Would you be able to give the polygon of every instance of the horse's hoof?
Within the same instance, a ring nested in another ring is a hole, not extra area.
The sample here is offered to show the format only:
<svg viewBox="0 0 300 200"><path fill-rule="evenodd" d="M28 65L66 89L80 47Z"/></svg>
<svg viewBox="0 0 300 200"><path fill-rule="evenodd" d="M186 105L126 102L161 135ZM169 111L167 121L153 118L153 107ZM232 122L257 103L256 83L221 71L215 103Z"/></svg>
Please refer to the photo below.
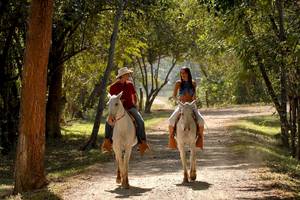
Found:
<svg viewBox="0 0 300 200"><path fill-rule="evenodd" d="M121 183L121 178L116 178L116 183L119 184Z"/></svg>
<svg viewBox="0 0 300 200"><path fill-rule="evenodd" d="M184 178L182 183L185 184L185 183L189 183L189 182L188 178Z"/></svg>
<svg viewBox="0 0 300 200"><path fill-rule="evenodd" d="M197 180L196 179L196 174L191 176L190 175L190 179L193 181Z"/></svg>
<svg viewBox="0 0 300 200"><path fill-rule="evenodd" d="M195 181L197 176L196 171L191 171L190 174L190 179L193 181Z"/></svg>
<svg viewBox="0 0 300 200"><path fill-rule="evenodd" d="M129 189L130 187L130 185L128 184L122 184L122 188L125 189Z"/></svg>

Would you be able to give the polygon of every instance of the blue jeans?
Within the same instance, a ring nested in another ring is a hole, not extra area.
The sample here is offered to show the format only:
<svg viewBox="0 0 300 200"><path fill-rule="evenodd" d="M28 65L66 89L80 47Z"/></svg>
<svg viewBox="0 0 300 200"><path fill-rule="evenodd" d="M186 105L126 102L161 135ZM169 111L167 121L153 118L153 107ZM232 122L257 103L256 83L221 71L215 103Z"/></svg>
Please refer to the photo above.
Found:
<svg viewBox="0 0 300 200"><path fill-rule="evenodd" d="M146 140L145 128L144 121L141 115L135 107L133 107L128 110L127 110L134 118L136 122L137 126L136 135L139 143L141 143L142 140ZM105 137L106 139L110 139L112 142L113 126L110 126L106 121L105 126Z"/></svg>

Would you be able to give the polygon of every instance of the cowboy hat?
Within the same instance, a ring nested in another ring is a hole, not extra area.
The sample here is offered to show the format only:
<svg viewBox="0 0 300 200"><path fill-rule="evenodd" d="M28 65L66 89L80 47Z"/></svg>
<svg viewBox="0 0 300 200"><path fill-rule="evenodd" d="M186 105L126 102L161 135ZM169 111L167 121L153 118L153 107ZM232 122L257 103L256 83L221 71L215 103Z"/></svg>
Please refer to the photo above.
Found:
<svg viewBox="0 0 300 200"><path fill-rule="evenodd" d="M118 71L118 75L117 73L116 79L117 79L126 74L132 73L134 72L130 70L126 67L122 67L124 68L120 68Z"/></svg>

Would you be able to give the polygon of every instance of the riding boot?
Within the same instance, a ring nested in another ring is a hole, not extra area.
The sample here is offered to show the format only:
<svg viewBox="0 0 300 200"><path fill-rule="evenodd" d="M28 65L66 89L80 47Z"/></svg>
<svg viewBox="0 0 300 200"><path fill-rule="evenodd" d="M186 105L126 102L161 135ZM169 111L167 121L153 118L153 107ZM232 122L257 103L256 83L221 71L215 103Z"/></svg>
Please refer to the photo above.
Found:
<svg viewBox="0 0 300 200"><path fill-rule="evenodd" d="M198 125L197 134L196 147L198 147L202 149L203 149L204 143L204 133L203 135L204 130L204 126L202 125Z"/></svg>
<svg viewBox="0 0 300 200"><path fill-rule="evenodd" d="M110 139L105 138L101 146L101 150L104 154L106 152L111 152L112 150L112 141L111 143Z"/></svg>
<svg viewBox="0 0 300 200"><path fill-rule="evenodd" d="M177 149L177 146L176 141L174 137L174 127L173 126L169 126L169 142L168 147L172 149Z"/></svg>
<svg viewBox="0 0 300 200"><path fill-rule="evenodd" d="M150 149L149 145L147 144L146 140L142 140L140 144L139 142L139 149L141 156L143 156L145 151L148 149Z"/></svg>

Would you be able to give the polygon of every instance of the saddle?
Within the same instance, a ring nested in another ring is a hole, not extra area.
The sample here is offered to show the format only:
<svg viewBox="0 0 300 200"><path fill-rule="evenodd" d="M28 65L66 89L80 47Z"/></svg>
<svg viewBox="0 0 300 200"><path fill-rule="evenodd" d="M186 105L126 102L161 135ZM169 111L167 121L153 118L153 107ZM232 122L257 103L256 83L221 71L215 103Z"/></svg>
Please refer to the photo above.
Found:
<svg viewBox="0 0 300 200"><path fill-rule="evenodd" d="M146 141L141 141L141 139L140 138L136 136L139 144L137 151L139 151L142 156L146 150L149 149L150 149L147 143L144 142ZM137 123L133 116L130 112L131 111L126 111L129 115L131 119L133 122L135 130L136 135L137 133Z"/></svg>
<svg viewBox="0 0 300 200"><path fill-rule="evenodd" d="M128 111L126 109L126 111L130 117L134 125L135 129L135 134L137 130L137 123L135 119L132 114Z"/></svg>

